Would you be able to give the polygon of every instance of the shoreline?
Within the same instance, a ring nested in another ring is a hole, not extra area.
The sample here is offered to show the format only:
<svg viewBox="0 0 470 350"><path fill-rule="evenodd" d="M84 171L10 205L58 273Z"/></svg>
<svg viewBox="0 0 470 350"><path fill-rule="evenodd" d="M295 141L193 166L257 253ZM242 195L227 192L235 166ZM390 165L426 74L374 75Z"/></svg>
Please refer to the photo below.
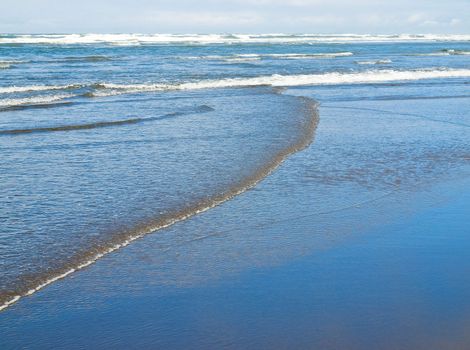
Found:
<svg viewBox="0 0 470 350"><path fill-rule="evenodd" d="M101 252L86 252L82 254L79 253L70 259L75 266L52 274L54 276L43 281L32 285L25 290L13 296L0 297L0 312L4 311L12 305L18 302L21 298L29 296L49 285L91 265L103 257L118 250L127 246L134 241L139 239L149 234L159 231L179 222L187 219L211 209L249 190L255 186L279 167L289 156L306 148L313 142L314 134L319 120L318 111L318 103L312 99L305 97L295 97L304 103L304 108L308 110L305 112L307 119L299 127L300 133L296 142L285 149L276 154L250 176L241 180L239 184L234 184L223 192L203 201L197 202L182 210L159 218L152 222L147 222L137 226L130 232L116 235L115 241L111 241ZM44 280L40 275L39 281ZM73 263L74 259L78 262ZM67 264L71 264L70 260Z"/></svg>

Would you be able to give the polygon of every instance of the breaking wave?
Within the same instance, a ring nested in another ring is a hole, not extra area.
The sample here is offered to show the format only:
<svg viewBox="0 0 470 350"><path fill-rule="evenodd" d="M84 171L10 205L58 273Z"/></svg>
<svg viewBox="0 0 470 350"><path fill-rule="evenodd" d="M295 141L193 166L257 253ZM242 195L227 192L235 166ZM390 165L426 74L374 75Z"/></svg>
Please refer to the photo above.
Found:
<svg viewBox="0 0 470 350"><path fill-rule="evenodd" d="M378 60L362 61L356 61L357 64L361 65L365 65L388 64L392 63L393 62L389 59L380 59L382 60Z"/></svg>
<svg viewBox="0 0 470 350"><path fill-rule="evenodd" d="M408 71L390 70L373 70L361 72L343 73L336 72L319 74L287 75L279 75L261 76L249 78L230 78L214 80L205 80L194 82L188 82L176 84L110 84L106 83L100 84L101 90L94 92L94 96L105 96L122 93L129 93L157 91L182 90L189 90L219 88L264 86L285 87L291 86L320 85L356 84L367 83L375 83L443 78L449 78L470 77L470 69L462 69L440 70L412 70Z"/></svg>
<svg viewBox="0 0 470 350"><path fill-rule="evenodd" d="M342 57L352 56L354 54L351 52L335 52L331 53L296 53L274 54L248 54L222 55L194 56L182 56L178 58L185 59L192 59L211 60L234 61L254 61L264 59L314 59Z"/></svg>
<svg viewBox="0 0 470 350"><path fill-rule="evenodd" d="M412 55L414 56L451 56L466 55L470 55L470 51L461 50L449 49L444 49L437 52L425 53L420 53Z"/></svg>
<svg viewBox="0 0 470 350"><path fill-rule="evenodd" d="M15 65L19 64L26 63L26 61L16 60L0 60L0 69L6 69L10 68Z"/></svg>
<svg viewBox="0 0 470 350"><path fill-rule="evenodd" d="M449 55L470 55L470 51L459 50L451 49L443 49L442 52Z"/></svg>
<svg viewBox="0 0 470 350"><path fill-rule="evenodd" d="M432 69L428 70L371 70L360 72L350 72L346 73L334 72L318 74L274 75L243 78L230 78L177 83L124 84L108 83L97 83L85 85L78 84L64 85L43 85L0 87L0 94L61 90L71 92L52 95L5 99L0 101L0 108L10 108L16 106L41 105L79 96L86 97L102 97L133 93L207 89L221 88L267 86L278 87L286 87L301 86L382 83L398 81L407 81L443 78L470 78L470 69ZM84 89L88 91L73 94L73 89Z"/></svg>
<svg viewBox="0 0 470 350"><path fill-rule="evenodd" d="M335 53L311 53L305 54L297 53L275 54L260 54L259 56L262 58L266 58L287 59L308 59L323 58L327 58L344 57L351 56L354 54L351 52L337 52Z"/></svg>
<svg viewBox="0 0 470 350"><path fill-rule="evenodd" d="M55 95L39 96L22 98L18 98L4 99L0 100L0 110L6 110L10 109L23 108L37 106L45 106L49 105L54 104L65 99L71 98L77 96L73 94L57 94Z"/></svg>

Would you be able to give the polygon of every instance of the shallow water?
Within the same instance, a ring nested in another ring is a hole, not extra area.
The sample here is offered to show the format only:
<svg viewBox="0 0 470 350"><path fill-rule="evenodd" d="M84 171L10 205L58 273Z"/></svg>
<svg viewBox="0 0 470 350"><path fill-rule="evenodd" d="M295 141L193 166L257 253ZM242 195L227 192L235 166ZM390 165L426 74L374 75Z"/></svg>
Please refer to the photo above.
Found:
<svg viewBox="0 0 470 350"><path fill-rule="evenodd" d="M319 109L321 117L313 144L307 149L294 155L256 187L213 209L138 240L126 248L14 305L0 315L3 347L68 348L99 347L128 348L238 348L413 349L465 349L468 344L469 305L466 296L470 289L468 251L470 244L468 227L469 205L468 163L451 152L469 150L464 127L414 117L418 110L435 119L451 120L466 123L468 118L461 115L462 99L450 99L444 107L436 100L402 101L396 113L376 113L375 109L388 110L390 102L384 101L342 105L324 102Z"/></svg>
<svg viewBox="0 0 470 350"><path fill-rule="evenodd" d="M270 171L285 155L310 142L310 136L298 128L308 130L308 123L316 123L315 107L292 97L279 96L266 89L223 92L193 96L170 104L177 111L177 104L182 105L181 112L153 117L156 113L141 119L139 123L100 122L64 127L46 127L29 129L4 135L1 141L5 154L3 161L13 165L2 174L5 226L1 253L2 289L12 296L18 290L26 291L39 283L95 258L94 254L99 254L134 237L153 230L227 199L262 178L264 171ZM251 146L236 156L241 144ZM121 103L120 113L124 113Z"/></svg>

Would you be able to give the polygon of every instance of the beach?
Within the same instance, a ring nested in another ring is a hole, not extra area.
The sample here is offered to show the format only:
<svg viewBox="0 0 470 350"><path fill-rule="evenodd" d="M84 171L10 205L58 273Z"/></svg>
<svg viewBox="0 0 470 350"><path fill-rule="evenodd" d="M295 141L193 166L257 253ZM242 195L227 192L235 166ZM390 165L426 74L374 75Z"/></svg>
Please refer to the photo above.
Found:
<svg viewBox="0 0 470 350"><path fill-rule="evenodd" d="M17 79L32 70L48 83L22 82L0 88L3 97L0 147L4 153L2 216L7 218L0 248L2 274L1 293L4 308L0 313L1 348L197 348L448 349L468 348L469 236L470 97L468 93L468 42L409 38L326 39L320 36L315 40L307 38L257 38L252 42L185 44L170 42L112 46L107 42L66 44L22 41L8 59L22 61L25 68L7 68L7 79ZM81 81L50 76L52 71L66 68L81 74ZM202 76L193 76L195 64ZM50 52L43 48L59 44Z"/></svg>

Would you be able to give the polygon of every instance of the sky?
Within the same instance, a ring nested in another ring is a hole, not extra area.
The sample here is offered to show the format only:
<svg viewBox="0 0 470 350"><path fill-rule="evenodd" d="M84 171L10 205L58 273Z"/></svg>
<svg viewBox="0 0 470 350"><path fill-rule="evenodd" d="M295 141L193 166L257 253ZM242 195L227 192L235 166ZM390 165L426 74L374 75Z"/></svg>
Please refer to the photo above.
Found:
<svg viewBox="0 0 470 350"><path fill-rule="evenodd" d="M0 33L338 33L379 34L412 33L470 34L470 0L296 0L109 0L0 0Z"/></svg>

